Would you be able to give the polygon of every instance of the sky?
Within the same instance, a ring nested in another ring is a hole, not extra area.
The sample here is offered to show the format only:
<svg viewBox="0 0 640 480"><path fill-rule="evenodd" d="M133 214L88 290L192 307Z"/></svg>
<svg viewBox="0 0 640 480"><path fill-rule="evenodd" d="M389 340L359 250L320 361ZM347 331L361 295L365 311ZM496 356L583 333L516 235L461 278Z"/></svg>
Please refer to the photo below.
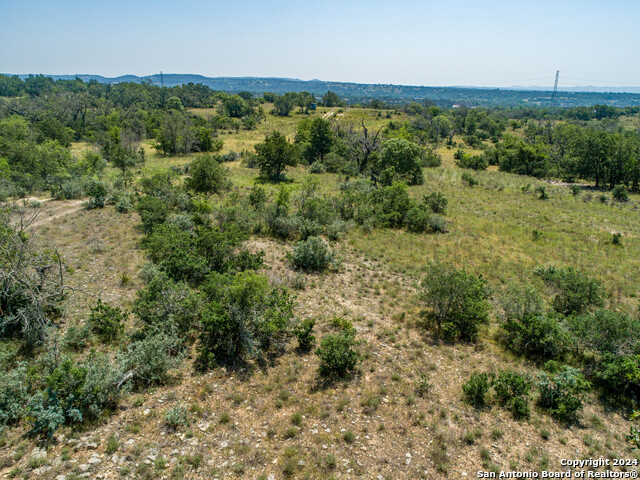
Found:
<svg viewBox="0 0 640 480"><path fill-rule="evenodd" d="M560 71L560 86L640 86L640 0L451 0L445 1L379 0L273 0L185 0L177 1L155 0L0 0L0 73L93 74L116 76L125 74L190 73L212 76L282 77L352 82L436 86L553 86L556 69Z"/></svg>

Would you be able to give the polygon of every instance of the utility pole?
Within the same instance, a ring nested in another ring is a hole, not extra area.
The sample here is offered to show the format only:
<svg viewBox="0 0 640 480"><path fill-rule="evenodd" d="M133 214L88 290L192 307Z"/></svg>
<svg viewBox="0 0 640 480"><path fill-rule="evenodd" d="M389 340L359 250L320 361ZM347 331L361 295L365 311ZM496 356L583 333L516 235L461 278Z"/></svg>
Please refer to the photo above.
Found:
<svg viewBox="0 0 640 480"><path fill-rule="evenodd" d="M556 71L555 82L553 92L551 99L551 105L554 105L555 103L557 92L559 76L559 70Z"/></svg>

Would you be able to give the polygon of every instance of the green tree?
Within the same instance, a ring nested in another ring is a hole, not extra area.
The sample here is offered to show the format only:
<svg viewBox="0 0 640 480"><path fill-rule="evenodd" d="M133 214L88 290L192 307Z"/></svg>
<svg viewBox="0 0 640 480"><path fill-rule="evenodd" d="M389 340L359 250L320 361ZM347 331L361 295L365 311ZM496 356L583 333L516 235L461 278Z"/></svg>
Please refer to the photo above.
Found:
<svg viewBox="0 0 640 480"><path fill-rule="evenodd" d="M279 181L283 179L286 167L296 165L298 161L298 153L296 147L288 141L284 135L275 130L272 134L267 136L263 142L255 146L256 153L261 175L275 181Z"/></svg>
<svg viewBox="0 0 640 480"><path fill-rule="evenodd" d="M335 107L339 106L343 103L342 102L340 98L336 93L332 92L329 90L322 98L322 102L323 106L328 107Z"/></svg>
<svg viewBox="0 0 640 480"><path fill-rule="evenodd" d="M424 153L421 147L412 141L400 138L392 138L383 143L381 157L378 163L377 170L377 178L379 178L384 171L392 168L400 180L405 180L410 184L420 184L424 181L422 173L422 160Z"/></svg>
<svg viewBox="0 0 640 480"><path fill-rule="evenodd" d="M274 108L272 113L278 116L288 116L293 109L295 105L297 94L294 92L289 92L281 96L276 97L274 100Z"/></svg>
<svg viewBox="0 0 640 480"><path fill-rule="evenodd" d="M479 324L487 323L490 308L489 297L486 280L463 270L459 270L449 265L434 263L428 267L426 276L422 283L421 300L427 308L426 315L428 320L436 326L438 336L451 340L458 338L462 340L476 341Z"/></svg>
<svg viewBox="0 0 640 480"><path fill-rule="evenodd" d="M196 192L209 194L220 193L230 188L231 183L228 179L227 171L220 163L216 157L209 155L203 155L194 159L189 166L189 175L186 180L186 187Z"/></svg>
<svg viewBox="0 0 640 480"><path fill-rule="evenodd" d="M316 118L311 122L310 129L310 154L313 159L319 158L322 162L326 154L330 151L333 141L333 134L329 122L321 118Z"/></svg>

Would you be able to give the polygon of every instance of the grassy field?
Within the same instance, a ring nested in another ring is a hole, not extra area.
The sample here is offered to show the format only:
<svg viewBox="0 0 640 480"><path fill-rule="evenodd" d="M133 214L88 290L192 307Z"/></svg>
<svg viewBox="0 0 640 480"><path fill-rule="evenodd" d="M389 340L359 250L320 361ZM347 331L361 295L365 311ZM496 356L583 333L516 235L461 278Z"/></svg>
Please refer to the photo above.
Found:
<svg viewBox="0 0 640 480"><path fill-rule="evenodd" d="M640 283L640 224L637 195L626 204L598 200L601 193L586 189L574 197L568 187L492 170L472 173L480 184L469 188L453 160L454 148L439 148L443 167L424 169L425 183L409 190L417 198L431 191L443 192L449 200L446 216L450 222L448 234L417 234L392 229L354 230L334 246L343 264L336 272L305 275L302 283L285 258L291 245L263 237L252 238L249 246L266 252L264 273L274 282L297 287L296 318L317 318L317 337L331 330L331 318L340 314L353 318L365 359L354 381L329 387L318 382L316 356L300 354L292 346L269 366L251 373L218 369L203 375L194 371L192 355L174 375L174 382L141 395L130 395L112 415L81 431L64 428L56 442L48 447L44 461L37 459L32 442L18 430L0 435L0 474L10 478L77 478L86 473L93 478L129 478L365 479L472 478L477 470L560 470L562 458L633 458L624 437L629 425L623 412L610 408L591 393L579 424L567 427L535 407L529 421L517 422L502 408L475 410L462 399L461 386L472 372L514 368L535 375L537 366L502 350L494 337L495 323L482 330L480 344L437 345L422 325L416 291L426 265L434 259L450 262L486 277L495 295L509 282L533 283L544 288L532 271L540 265L571 265L605 281L609 307L637 315L637 287ZM67 305L64 328L83 319L98 296L129 309L141 282L137 277L144 261L137 213L118 214L111 206L87 212L78 201L45 201L39 209L37 233L59 247L71 271L68 282L82 290ZM225 152L251 148L275 127L292 136L301 114L286 119L269 116L256 130L221 134ZM380 126L389 120L368 109L319 109L314 116L334 110L340 121ZM236 189L247 190L258 181L257 171L233 162L225 164ZM193 156L168 157L159 154L146 142L146 170L190 163ZM166 429L162 413L174 406L188 407L190 424L177 432ZM324 193L335 193L342 178L333 174L315 175ZM296 189L309 175L305 166L289 170L290 186ZM424 397L415 392L421 374L426 376L432 387ZM534 189L543 184L551 198L540 201ZM611 244L613 232L624 234L621 247ZM72 150L78 155L90 146L77 143ZM268 183L263 186L273 193L278 187ZM128 328L135 328L132 316Z"/></svg>

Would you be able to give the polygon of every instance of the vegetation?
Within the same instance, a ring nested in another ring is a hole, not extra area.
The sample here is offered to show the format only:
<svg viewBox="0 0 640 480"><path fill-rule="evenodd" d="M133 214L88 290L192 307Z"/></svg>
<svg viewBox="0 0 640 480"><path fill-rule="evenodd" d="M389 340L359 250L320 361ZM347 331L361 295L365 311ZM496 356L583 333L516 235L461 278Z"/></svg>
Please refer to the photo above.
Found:
<svg viewBox="0 0 640 480"><path fill-rule="evenodd" d="M350 105L335 95L278 92L257 97L248 92L229 94L194 85L168 88L122 83L108 88L80 81L0 80L5 95L0 110L0 192L3 203L0 231L0 414L2 467L13 462L26 472L43 466L69 476L78 469L19 456L33 435L48 444L50 455L77 455L73 442L100 425L111 440L96 449L117 456L121 476L241 476L266 464L294 476L370 475L351 453L396 427L408 443L384 445L412 476L437 476L477 453L488 468L513 454L515 459L541 464L574 452L576 445L617 456L626 452L627 415L640 399L640 335L635 286L638 281L635 165L636 132L630 127L638 112L632 108L546 109L445 108L428 103ZM124 438L158 429L158 453L149 465L138 458L150 445L131 446ZM519 454L514 447L534 433L554 449ZM167 442L185 438L185 451L167 463ZM264 427L264 450L231 438L248 438ZM233 449L233 466L222 467L228 447ZM204 437L215 428L215 454ZM504 415L519 421L504 428ZM582 434L566 426L580 422Z"/></svg>

